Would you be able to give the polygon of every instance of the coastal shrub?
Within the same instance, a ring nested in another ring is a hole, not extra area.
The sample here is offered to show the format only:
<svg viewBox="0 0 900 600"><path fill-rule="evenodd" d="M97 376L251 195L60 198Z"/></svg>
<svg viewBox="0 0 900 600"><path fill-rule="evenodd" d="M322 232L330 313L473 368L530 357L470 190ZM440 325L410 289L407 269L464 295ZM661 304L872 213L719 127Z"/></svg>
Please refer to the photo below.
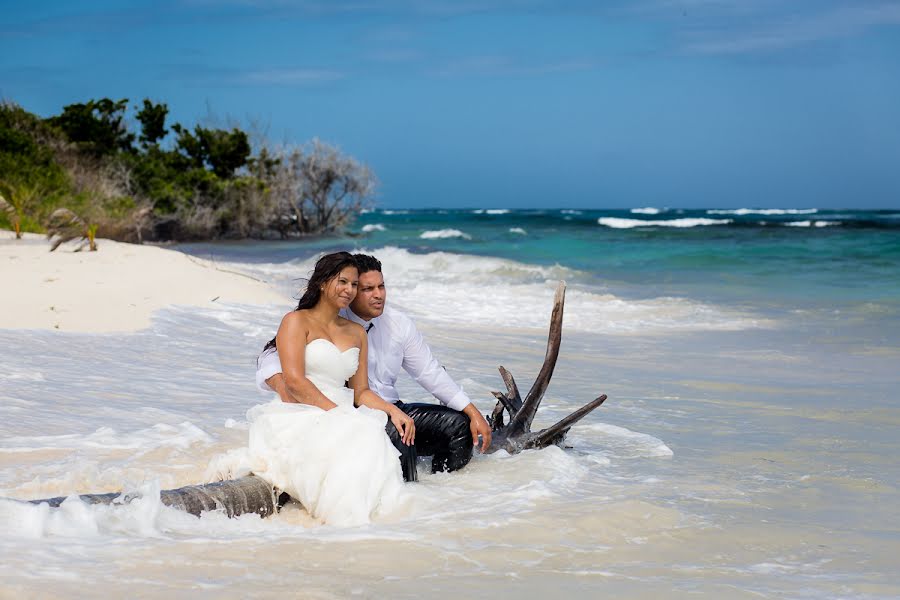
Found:
<svg viewBox="0 0 900 600"><path fill-rule="evenodd" d="M61 208L54 211L50 216L47 222L47 235L51 242L50 252L54 251L62 244L77 239L83 240L87 245L90 251L97 251L96 239L98 228L96 223L85 222L83 219L67 208ZM84 248L85 243L75 249L76 253Z"/></svg>
<svg viewBox="0 0 900 600"><path fill-rule="evenodd" d="M4 195L12 210L0 210L0 226L14 229L17 222L21 231L39 232L43 231L41 223L70 191L70 181L65 171L54 159L54 147L66 141L39 118L11 102L0 100L0 180L4 187Z"/></svg>
<svg viewBox="0 0 900 600"><path fill-rule="evenodd" d="M0 178L8 188L0 215L0 225L30 231L49 231L65 214L73 224L72 215L98 236L129 241L288 237L340 231L372 200L377 182L368 167L317 139L303 146L275 150L266 143L251 144L250 135L236 126L227 129L167 123L168 105L144 99L130 120L128 99L113 100L104 98L64 106L60 114L43 119L10 102L0 102Z"/></svg>
<svg viewBox="0 0 900 600"><path fill-rule="evenodd" d="M274 162L268 166L263 176L273 197L275 212L271 226L284 237L292 233L303 235L311 233L332 232L344 227L372 201L377 184L377 180L369 168L350 157L342 154L336 147L315 139L306 146L287 148L273 154Z"/></svg>
<svg viewBox="0 0 900 600"><path fill-rule="evenodd" d="M70 142L75 143L81 151L98 156L113 155L121 151L131 152L134 135L128 131L125 119L128 99L116 101L105 98L98 100L91 100L86 103L78 103L65 106L62 113L47 120L48 124L61 130Z"/></svg>

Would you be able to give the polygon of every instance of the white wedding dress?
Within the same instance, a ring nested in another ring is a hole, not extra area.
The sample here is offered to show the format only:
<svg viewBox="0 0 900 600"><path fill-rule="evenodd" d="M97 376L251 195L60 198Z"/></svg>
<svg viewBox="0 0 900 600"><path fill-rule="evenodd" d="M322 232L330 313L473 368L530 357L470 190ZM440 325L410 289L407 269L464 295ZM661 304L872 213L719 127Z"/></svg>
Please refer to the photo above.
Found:
<svg viewBox="0 0 900 600"><path fill-rule="evenodd" d="M305 359L306 376L326 396L339 406L328 411L309 405L282 402L278 400L252 408L247 414L250 425L248 450L230 453L211 463L210 468L221 476L236 476L240 470L250 470L300 502L313 517L328 525L351 526L367 523L373 517L389 513L403 505L404 487L397 451L385 433L386 413L364 407L354 408L353 391L343 383L357 371L360 349L351 348L342 352L329 340L319 338L307 344Z"/></svg>

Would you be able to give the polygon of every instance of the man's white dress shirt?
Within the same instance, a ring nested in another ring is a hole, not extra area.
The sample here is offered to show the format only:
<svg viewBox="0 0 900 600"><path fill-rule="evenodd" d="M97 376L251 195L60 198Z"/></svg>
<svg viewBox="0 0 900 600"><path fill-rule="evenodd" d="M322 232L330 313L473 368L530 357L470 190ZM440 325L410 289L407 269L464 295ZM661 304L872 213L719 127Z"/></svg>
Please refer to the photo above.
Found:
<svg viewBox="0 0 900 600"><path fill-rule="evenodd" d="M400 399L396 387L396 380L402 367L414 380L446 406L461 411L472 401L452 379L437 360L410 318L403 313L386 306L382 315L366 322L348 309L342 309L340 315L361 325L368 330L368 379L370 389L387 402L395 403ZM265 381L282 370L277 350L271 349L259 355L256 377L257 386L264 391L274 391Z"/></svg>

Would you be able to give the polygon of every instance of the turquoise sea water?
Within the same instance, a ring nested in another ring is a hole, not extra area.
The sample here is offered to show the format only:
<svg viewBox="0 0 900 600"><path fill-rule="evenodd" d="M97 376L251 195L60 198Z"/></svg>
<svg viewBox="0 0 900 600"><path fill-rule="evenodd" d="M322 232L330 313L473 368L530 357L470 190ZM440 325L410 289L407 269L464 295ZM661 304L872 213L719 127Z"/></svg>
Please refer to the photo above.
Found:
<svg viewBox="0 0 900 600"><path fill-rule="evenodd" d="M73 504L64 511L40 515L0 501L0 523L14 533L1 539L0 595L80 597L89 592L128 594L138 584L144 596L265 597L304 594L314 597L455 597L463 590L484 596L534 598L556 597L877 598L900 597L900 462L900 211L726 210L474 210L368 211L351 226L352 234L294 241L185 244L176 249L214 260L223 269L249 274L285 292L285 306L172 307L157 314L150 329L136 333L99 336L0 330L0 491L0 496L27 498L91 491L179 486L201 480L209 458L245 442L244 412L262 399L253 386L254 356L271 335L319 253L340 249L369 251L383 260L389 301L412 315L445 366L483 412L490 412L502 363L526 390L543 361L551 302L557 280L568 282L561 355L535 425L547 426L603 392L610 399L570 431L567 448L476 457L464 471L450 475L424 475L416 490L417 509L397 520L350 531L311 527L296 508L268 520L185 517L151 502L101 511ZM424 402L428 395L406 377L399 382L402 397Z"/></svg>
<svg viewBox="0 0 900 600"><path fill-rule="evenodd" d="M654 292L693 294L736 301L749 294L754 301L779 296L830 301L876 300L895 303L900 297L900 212L793 209L683 210L647 209L610 211L561 209L536 211L472 210L416 211L377 211L363 215L357 224L368 246L397 245L418 252L442 251L502 257L542 265L560 264L583 272L585 284L607 282L625 289L654 287ZM826 290L826 295L811 294L812 290Z"/></svg>
<svg viewBox="0 0 900 600"><path fill-rule="evenodd" d="M606 290L626 298L679 297L772 310L857 308L896 315L900 307L900 211L817 210L813 209L706 209L700 210L647 208L627 210L584 210L562 209L531 210L481 209L430 210L378 210L364 213L350 229L357 237L322 238L311 242L216 245L214 254L228 260L285 262L323 251L350 247L370 249L397 247L419 255L441 252L464 256L496 257L542 267L563 266L571 284ZM206 245L189 245L186 250L203 254Z"/></svg>

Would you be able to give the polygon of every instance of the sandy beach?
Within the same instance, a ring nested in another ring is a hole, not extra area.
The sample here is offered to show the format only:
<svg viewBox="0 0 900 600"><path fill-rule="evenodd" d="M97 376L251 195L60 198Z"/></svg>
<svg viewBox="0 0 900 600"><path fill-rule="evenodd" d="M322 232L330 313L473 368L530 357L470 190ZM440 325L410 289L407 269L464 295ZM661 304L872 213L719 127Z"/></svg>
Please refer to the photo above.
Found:
<svg viewBox="0 0 900 600"><path fill-rule="evenodd" d="M62 331L90 333L133 332L149 327L154 312L169 305L210 306L217 302L252 304L286 304L287 300L263 282L241 274L221 269L211 262L161 247L129 244L100 239L98 252L75 252L76 244L64 245L51 254L49 242L41 235L29 234L17 241L12 231L0 231L0 270L5 290L0 297L0 329L49 329Z"/></svg>

